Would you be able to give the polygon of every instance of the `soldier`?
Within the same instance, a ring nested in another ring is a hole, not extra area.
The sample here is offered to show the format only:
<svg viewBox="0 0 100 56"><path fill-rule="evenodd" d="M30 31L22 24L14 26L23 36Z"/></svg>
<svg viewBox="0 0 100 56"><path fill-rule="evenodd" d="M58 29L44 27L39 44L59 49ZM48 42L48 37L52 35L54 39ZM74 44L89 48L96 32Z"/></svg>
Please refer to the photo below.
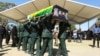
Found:
<svg viewBox="0 0 100 56"><path fill-rule="evenodd" d="M36 47L37 52L36 50L36 56L41 56L39 55L40 51L40 45L39 40L40 42L40 37L38 33L39 28L38 27L38 21L37 23L35 17L32 22L31 20L31 24L30 22L31 26L31 29L30 27L31 31L31 32L29 40L29 48L28 49L30 54L35 54L34 53L35 49L34 50L35 44L36 42L37 45L37 49ZM33 56L34 56L35 55L33 55Z"/></svg>
<svg viewBox="0 0 100 56"><path fill-rule="evenodd" d="M30 28L31 26L29 21L23 24L25 31L24 29L23 35L24 33L23 38L23 44L22 45L23 51L26 51L27 49L27 47L29 36L31 29Z"/></svg>
<svg viewBox="0 0 100 56"><path fill-rule="evenodd" d="M51 21L52 19L50 15L48 16L47 16L43 18L42 17L43 29L42 35L43 41L43 46L42 46L40 55L43 56L46 50L46 48L48 48L49 54L48 56L53 56L52 53L53 43L52 30L52 28L53 30Z"/></svg>
<svg viewBox="0 0 100 56"><path fill-rule="evenodd" d="M40 42L40 49L41 51L41 46L42 38L42 34L43 26L41 22L39 22L39 29L38 33L40 37L39 44Z"/></svg>
<svg viewBox="0 0 100 56"><path fill-rule="evenodd" d="M59 28L60 26L59 30L60 28L59 34L59 38L60 44L59 45L59 49L63 56L68 56L66 45L65 41L66 39L66 29L69 25L68 24L64 22L60 22Z"/></svg>
<svg viewBox="0 0 100 56"><path fill-rule="evenodd" d="M24 33L23 35L24 29L23 24L19 24L18 28L17 26L18 32L18 36L19 40L18 44L17 48L18 46L18 50L20 50L21 42L22 44L23 40L24 36L23 38ZM23 48L23 50L24 50L24 49Z"/></svg>

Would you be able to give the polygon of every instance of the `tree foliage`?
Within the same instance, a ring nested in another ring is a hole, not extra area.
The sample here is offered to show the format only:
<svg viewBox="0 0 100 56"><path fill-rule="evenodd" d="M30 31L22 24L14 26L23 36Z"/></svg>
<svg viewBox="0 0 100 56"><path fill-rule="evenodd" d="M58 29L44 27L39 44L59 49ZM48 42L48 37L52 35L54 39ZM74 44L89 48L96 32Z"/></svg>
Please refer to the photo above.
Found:
<svg viewBox="0 0 100 56"><path fill-rule="evenodd" d="M0 13L2 11L13 7L16 6L14 3L2 2L0 2ZM6 24L7 19L1 18L0 16L0 23Z"/></svg>
<svg viewBox="0 0 100 56"><path fill-rule="evenodd" d="M74 24L71 24L71 30L76 29Z"/></svg>
<svg viewBox="0 0 100 56"><path fill-rule="evenodd" d="M16 6L14 3L2 2L0 2L0 11L2 11L10 8Z"/></svg>

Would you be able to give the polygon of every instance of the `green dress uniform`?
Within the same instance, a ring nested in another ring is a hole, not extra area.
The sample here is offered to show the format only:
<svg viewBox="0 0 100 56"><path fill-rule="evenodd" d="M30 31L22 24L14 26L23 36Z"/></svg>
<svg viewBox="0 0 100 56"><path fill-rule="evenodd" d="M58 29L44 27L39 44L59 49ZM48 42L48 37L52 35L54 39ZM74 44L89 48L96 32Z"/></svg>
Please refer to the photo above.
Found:
<svg viewBox="0 0 100 56"><path fill-rule="evenodd" d="M40 37L39 39L40 49L41 51L42 44L41 46L42 40L42 36L43 26L40 21L38 26L39 28L39 29L38 33Z"/></svg>
<svg viewBox="0 0 100 56"><path fill-rule="evenodd" d="M18 36L19 40L18 44L17 48L18 46L18 50L20 50L20 47L23 40L23 37L24 33L23 35L24 29L24 28L22 24L21 24L17 27L18 31Z"/></svg>
<svg viewBox="0 0 100 56"><path fill-rule="evenodd" d="M53 43L52 30L51 32L52 28L51 19L50 17L43 17L46 18L42 21L43 25L43 30L42 34L43 42L43 46L42 46L40 55L43 56L47 48L48 48L49 55L47 56L53 56L52 53Z"/></svg>
<svg viewBox="0 0 100 56"><path fill-rule="evenodd" d="M68 26L66 23L62 22L61 21L60 25L59 38L60 44L59 45L59 49L63 56L68 56L66 45L65 41L66 39L66 30Z"/></svg>
<svg viewBox="0 0 100 56"><path fill-rule="evenodd" d="M40 39L40 36L38 34L38 23L34 22L31 22L31 33L29 37L30 37L28 43L29 41L29 45L27 46L29 46L28 50L30 54L35 54L34 53L35 49L34 50L35 44L35 42L37 46L36 47L36 56L41 56L39 55L40 53L40 41L39 43ZM35 55L33 55L33 56L34 56Z"/></svg>
<svg viewBox="0 0 100 56"><path fill-rule="evenodd" d="M25 22L27 23L23 24L25 31L24 29L23 36L23 42L22 47L23 49L21 50L26 51L27 50L27 46L30 33L30 29L29 31L30 27L30 22Z"/></svg>

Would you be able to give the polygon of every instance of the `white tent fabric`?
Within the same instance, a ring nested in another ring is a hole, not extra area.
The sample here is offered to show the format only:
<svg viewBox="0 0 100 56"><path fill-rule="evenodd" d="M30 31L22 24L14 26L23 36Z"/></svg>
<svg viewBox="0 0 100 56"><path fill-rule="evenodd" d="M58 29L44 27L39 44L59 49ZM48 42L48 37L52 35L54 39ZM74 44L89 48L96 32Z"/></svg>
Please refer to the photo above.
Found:
<svg viewBox="0 0 100 56"><path fill-rule="evenodd" d="M73 1L61 0L33 0L35 1L30 1L26 3L22 4L10 9L0 12L0 16L2 16L15 20L19 22L24 22L26 20L27 16L28 15L39 10L49 6L52 5L58 5L68 10L69 12L68 11L68 16L69 20L73 21L77 23L82 23L88 20L92 19L97 16L100 15L100 9L96 7L90 6L86 4L84 4L77 2Z"/></svg>

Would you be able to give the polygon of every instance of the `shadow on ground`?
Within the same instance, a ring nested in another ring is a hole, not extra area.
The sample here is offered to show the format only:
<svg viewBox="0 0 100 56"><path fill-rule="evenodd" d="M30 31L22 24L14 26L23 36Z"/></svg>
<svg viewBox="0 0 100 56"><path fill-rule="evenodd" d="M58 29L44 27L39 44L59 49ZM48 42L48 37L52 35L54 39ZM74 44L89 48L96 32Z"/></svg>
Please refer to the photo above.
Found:
<svg viewBox="0 0 100 56"><path fill-rule="evenodd" d="M6 49L4 50L0 50L0 52L4 52L12 49Z"/></svg>
<svg viewBox="0 0 100 56"><path fill-rule="evenodd" d="M4 49L5 48L11 47L12 44L8 44L6 45L2 45Z"/></svg>
<svg viewBox="0 0 100 56"><path fill-rule="evenodd" d="M62 55L62 54L59 49L57 49L53 48L53 56L57 56L56 55L58 56ZM70 52L68 49L67 52Z"/></svg>
<svg viewBox="0 0 100 56"><path fill-rule="evenodd" d="M8 53L0 53L0 56L4 56L2 55L6 54Z"/></svg>
<svg viewBox="0 0 100 56"><path fill-rule="evenodd" d="M92 47L96 47L90 44L89 46Z"/></svg>

